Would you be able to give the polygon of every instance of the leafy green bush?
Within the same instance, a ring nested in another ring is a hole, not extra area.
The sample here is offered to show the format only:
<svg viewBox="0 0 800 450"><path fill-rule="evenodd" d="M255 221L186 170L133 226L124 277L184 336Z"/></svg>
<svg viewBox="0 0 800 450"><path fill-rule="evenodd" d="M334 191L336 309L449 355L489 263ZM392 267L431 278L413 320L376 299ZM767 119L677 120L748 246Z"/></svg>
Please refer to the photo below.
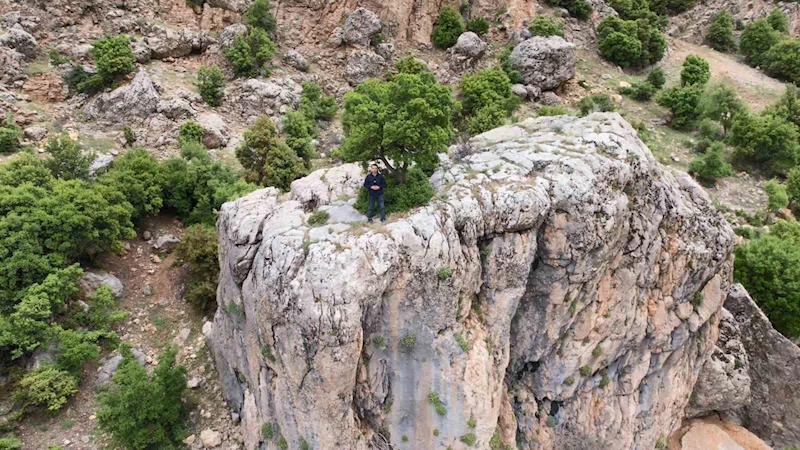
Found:
<svg viewBox="0 0 800 450"><path fill-rule="evenodd" d="M385 209L387 214L399 212L407 211L416 207L428 204L434 193L433 189L424 173L418 167L411 167L408 171L404 184L397 184L395 177L387 177L387 186L384 192ZM366 213L368 209L368 193L366 189L361 189L359 196L354 206L358 210L363 213Z"/></svg>
<svg viewBox="0 0 800 450"><path fill-rule="evenodd" d="M661 15L669 13L674 14L686 11L696 3L696 0L652 0L650 4L650 8L657 13Z"/></svg>
<svg viewBox="0 0 800 450"><path fill-rule="evenodd" d="M723 128L723 134L727 134L734 117L741 112L746 112L746 106L734 89L726 85L720 84L710 88L702 95L699 106L702 116L720 123Z"/></svg>
<svg viewBox="0 0 800 450"><path fill-rule="evenodd" d="M734 263L734 274L736 281L742 283L762 310L769 318L775 328L782 333L792 338L800 336L800 274L797 269L800 265L800 223L793 221L779 221L771 227L770 232L737 247Z"/></svg>
<svg viewBox="0 0 800 450"><path fill-rule="evenodd" d="M245 14L246 21L249 27L261 29L268 34L273 32L276 27L276 20L270 9L270 4L269 0L255 0L248 8Z"/></svg>
<svg viewBox="0 0 800 450"><path fill-rule="evenodd" d="M615 105L611 97L606 94L594 94L582 98L578 104L579 112L580 110L580 116L584 116L597 111L602 112L615 111Z"/></svg>
<svg viewBox="0 0 800 450"><path fill-rule="evenodd" d="M311 168L311 160L314 155L314 149L311 143L316 133L315 123L310 120L300 112L293 111L286 114L284 117L282 130L285 136L285 142L296 154L302 158L307 169Z"/></svg>
<svg viewBox="0 0 800 450"><path fill-rule="evenodd" d="M219 106L224 95L225 81L223 73L216 64L211 66L204 66L199 69L195 83L204 102L213 107Z"/></svg>
<svg viewBox="0 0 800 450"><path fill-rule="evenodd" d="M319 226L326 224L330 216L327 211L315 210L307 220L308 225L312 227Z"/></svg>
<svg viewBox="0 0 800 450"><path fill-rule="evenodd" d="M646 81L652 85L657 89L662 89L666 82L666 77L663 69L659 67L654 69L650 72L648 74Z"/></svg>
<svg viewBox="0 0 800 450"><path fill-rule="evenodd" d="M327 121L331 121L336 115L338 108L334 97L325 95L320 87L316 83L308 82L302 84L302 91L300 101L299 111L312 121L317 121L322 120Z"/></svg>
<svg viewBox="0 0 800 450"><path fill-rule="evenodd" d="M528 28L532 36L541 36L546 37L555 35L563 37L563 25L555 22L549 18L544 16L538 16L533 20Z"/></svg>
<svg viewBox="0 0 800 450"><path fill-rule="evenodd" d="M495 67L490 69L484 69L472 75L463 76L459 85L463 107L462 112L467 119L467 129L472 134L478 134L503 125L505 118L519 106L519 98L511 91L511 83L504 71L499 68Z"/></svg>
<svg viewBox="0 0 800 450"><path fill-rule="evenodd" d="M682 65L681 78L681 86L694 85L704 86L710 78L710 67L707 61L698 55L690 54L685 59Z"/></svg>
<svg viewBox="0 0 800 450"><path fill-rule="evenodd" d="M784 12L779 8L774 8L767 17L767 20L771 26L774 30L780 33L789 33L789 26L788 19Z"/></svg>
<svg viewBox="0 0 800 450"><path fill-rule="evenodd" d="M638 101L648 101L656 94L657 90L652 84L646 81L633 83L630 87L623 87L619 88L620 94L628 96Z"/></svg>
<svg viewBox="0 0 800 450"><path fill-rule="evenodd" d="M764 192L766 193L768 198L767 207L768 210L782 209L787 207L789 202L786 185L780 183L775 179L771 179L764 183L763 188Z"/></svg>
<svg viewBox="0 0 800 450"><path fill-rule="evenodd" d="M795 167L788 172L786 184L787 188L787 193L791 201L796 202L800 202L800 167Z"/></svg>
<svg viewBox="0 0 800 450"><path fill-rule="evenodd" d="M690 165L689 171L697 176L698 179L704 182L712 183L718 179L731 176L733 173L732 166L725 161L723 152L724 150L724 144L720 142L714 142L704 154L696 156L693 160Z"/></svg>
<svg viewBox="0 0 800 450"><path fill-rule="evenodd" d="M185 122L180 125L179 129L178 142L182 145L189 142L202 142L205 132L204 128L199 123L190 120Z"/></svg>
<svg viewBox="0 0 800 450"><path fill-rule="evenodd" d="M56 67L65 64L70 63L74 60L71 57L63 55L57 50L54 47L48 50L48 54L51 66Z"/></svg>
<svg viewBox="0 0 800 450"><path fill-rule="evenodd" d="M415 74L419 74L428 71L426 66L424 62L412 56L408 56L397 61L395 67L398 73Z"/></svg>
<svg viewBox="0 0 800 450"><path fill-rule="evenodd" d="M695 148L700 152L705 152L714 142L724 140L724 131L721 124L713 120L705 118L700 121L698 128L699 141Z"/></svg>
<svg viewBox="0 0 800 450"><path fill-rule="evenodd" d="M3 437L0 437L0 450L22 450L23 446L22 442L17 438L13 436L7 436Z"/></svg>
<svg viewBox="0 0 800 450"><path fill-rule="evenodd" d="M599 24L597 29L599 37L599 49L603 57L623 67L640 67L654 63L662 59L666 46L666 41L658 27L646 20L631 21L621 19L615 16L608 16Z"/></svg>
<svg viewBox="0 0 800 450"><path fill-rule="evenodd" d="M464 31L464 27L460 14L450 7L443 7L439 16L435 22L431 36L431 41L438 47L445 49L452 47L456 43L458 38Z"/></svg>
<svg viewBox="0 0 800 450"><path fill-rule="evenodd" d="M21 128L14 123L13 119L9 116L6 120L0 127L0 154L17 152L21 146L20 142L23 134Z"/></svg>
<svg viewBox="0 0 800 450"><path fill-rule="evenodd" d="M657 99L658 104L670 110L671 114L670 122L670 126L677 129L685 129L692 125L699 115L698 106L703 90L702 86L694 84L685 86L677 86L661 92Z"/></svg>
<svg viewBox="0 0 800 450"><path fill-rule="evenodd" d="M68 372L52 367L46 367L28 373L20 380L12 396L14 402L20 405L24 408L30 406L44 407L50 411L57 411L66 405L68 398L77 392L78 380Z"/></svg>
<svg viewBox="0 0 800 450"><path fill-rule="evenodd" d="M216 305L216 290L219 273L218 250L218 240L215 229L211 226L203 224L197 224L187 228L176 251L176 263L181 264L189 264L188 276L190 281L185 296L186 300L204 310L211 306Z"/></svg>
<svg viewBox="0 0 800 450"><path fill-rule="evenodd" d="M568 113L567 109L562 106L558 106L542 105L537 112L538 117L548 116L552 116L567 115Z"/></svg>
<svg viewBox="0 0 800 450"><path fill-rule="evenodd" d="M480 36L484 35L488 32L490 27L488 21L481 17L477 17L468 21L466 25L466 30L473 32Z"/></svg>
<svg viewBox="0 0 800 450"><path fill-rule="evenodd" d="M86 180L89 178L90 168L94 159L94 155L84 154L76 142L70 138L66 133L49 139L45 147L46 152L52 157L44 162L49 170L50 170L54 177L65 180L78 179Z"/></svg>
<svg viewBox="0 0 800 450"><path fill-rule="evenodd" d="M254 123L244 134L244 141L236 151L236 157L247 171L246 177L250 181L266 186L273 186L287 191L291 182L304 174L305 170L302 158L283 141L279 137L276 127L268 116L259 116Z"/></svg>
<svg viewBox="0 0 800 450"><path fill-rule="evenodd" d="M800 40L788 38L780 41L769 49L763 56L762 67L768 74L774 77L794 83L800 82Z"/></svg>
<svg viewBox="0 0 800 450"><path fill-rule="evenodd" d="M747 113L740 113L733 119L729 134L729 143L735 147L734 157L741 162L754 165L774 174L781 174L797 165L800 148L798 141L799 134L797 126L792 123L769 114L754 115Z"/></svg>
<svg viewBox="0 0 800 450"><path fill-rule="evenodd" d="M107 79L111 79L132 72L135 66L136 58L132 51L128 37L124 35L111 36L111 35L97 40L92 43L91 56L97 68L97 73Z"/></svg>
<svg viewBox="0 0 800 450"><path fill-rule="evenodd" d="M124 141L125 141L124 146L128 147L132 147L135 143L136 141L136 137L131 127L126 125L123 129L123 133Z"/></svg>
<svg viewBox="0 0 800 450"><path fill-rule="evenodd" d="M712 24L706 38L709 43L714 49L723 52L731 51L735 46L735 41L733 35L733 22L731 13L727 10L723 10L715 16L714 22Z"/></svg>
<svg viewBox="0 0 800 450"><path fill-rule="evenodd" d="M249 27L247 36L237 36L232 44L225 52L226 57L233 67L234 73L238 76L254 76L259 74L262 70L265 63L271 60L274 56L277 48L264 29L253 27Z"/></svg>
<svg viewBox="0 0 800 450"><path fill-rule="evenodd" d="M546 0L547 4L554 7L561 7L565 9L574 17L581 20L587 20L591 15L593 10L590 4L584 0Z"/></svg>
<svg viewBox="0 0 800 450"><path fill-rule="evenodd" d="M768 114L781 119L792 123L799 127L800 127L800 89L793 85L789 84L778 102L767 107L762 114Z"/></svg>
<svg viewBox="0 0 800 450"><path fill-rule="evenodd" d="M184 367L176 364L176 348L168 348L158 357L159 363L151 375L135 360L129 346L124 345L120 347L123 360L108 389L97 394L98 404L97 418L100 428L111 436L114 445L135 450L143 450L153 448L179 448L184 435L183 426L185 410L181 400L182 394L186 387L186 371Z"/></svg>
<svg viewBox="0 0 800 450"><path fill-rule="evenodd" d="M99 179L101 183L122 194L125 200L133 206L133 217L139 217L147 213L154 214L160 210L163 204L162 195L162 187L159 182L160 167L158 161L144 149L134 149L127 152L115 161L110 170Z"/></svg>
<svg viewBox="0 0 800 450"><path fill-rule="evenodd" d="M779 36L766 19L758 19L747 25L742 33L739 43L739 49L744 56L747 63L753 66L757 66L762 65L765 61L764 56L769 49L779 41Z"/></svg>
<svg viewBox="0 0 800 450"><path fill-rule="evenodd" d="M438 153L445 151L455 133L451 121L458 106L449 87L438 84L431 73L424 72L417 74L398 73L388 81L373 79L363 82L345 96L343 122L345 138L341 151L344 160L364 162L383 160L386 168L399 184L404 183L410 167L415 164L425 171L431 171L438 163Z"/></svg>
<svg viewBox="0 0 800 450"><path fill-rule="evenodd" d="M520 72L513 62L511 61L510 56L514 48L514 45L508 45L500 54L498 58L502 69L505 72L512 84L519 84L524 83Z"/></svg>

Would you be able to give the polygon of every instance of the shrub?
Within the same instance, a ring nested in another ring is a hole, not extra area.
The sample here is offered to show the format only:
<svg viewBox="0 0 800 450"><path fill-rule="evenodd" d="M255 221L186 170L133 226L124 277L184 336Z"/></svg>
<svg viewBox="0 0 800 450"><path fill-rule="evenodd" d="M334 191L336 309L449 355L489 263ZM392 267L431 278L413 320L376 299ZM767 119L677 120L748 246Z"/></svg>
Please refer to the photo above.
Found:
<svg viewBox="0 0 800 450"><path fill-rule="evenodd" d="M0 125L0 154L17 152L21 146L20 142L23 134L21 128L14 123L13 119L9 116L6 120L5 123Z"/></svg>
<svg viewBox="0 0 800 450"><path fill-rule="evenodd" d="M312 141L316 133L315 123L310 120L300 112L293 111L286 114L284 117L282 130L285 136L285 142L295 153L303 159L304 165L308 170L311 166L311 160L314 155L314 148L312 145Z"/></svg>
<svg viewBox="0 0 800 450"><path fill-rule="evenodd" d="M334 97L330 96L324 94L319 86L314 83L308 82L302 84L302 94L301 92L299 111L305 116L314 121L322 120L327 121L331 121L336 115L338 108Z"/></svg>
<svg viewBox="0 0 800 450"><path fill-rule="evenodd" d="M563 25L555 22L548 17L538 16L530 23L529 30L532 36L541 36L546 37L555 35L563 37Z"/></svg>
<svg viewBox="0 0 800 450"><path fill-rule="evenodd" d="M237 36L232 44L226 51L226 57L233 67L234 73L238 76L253 76L260 73L265 63L271 60L275 56L276 47L274 43L269 37L266 31L260 28L249 27L247 36Z"/></svg>
<svg viewBox="0 0 800 450"><path fill-rule="evenodd" d="M473 32L480 36L485 35L489 30L489 23L484 18L480 17L476 17L468 21L466 25L466 30Z"/></svg>
<svg viewBox="0 0 800 450"><path fill-rule="evenodd" d="M274 433L273 424L271 423L266 423L262 425L262 437L266 440L270 440L274 437Z"/></svg>
<svg viewBox="0 0 800 450"><path fill-rule="evenodd" d="M135 145L136 139L135 135L133 131L129 126L125 126L123 129L123 135L125 142L124 146L128 147L132 147L134 143Z"/></svg>
<svg viewBox="0 0 800 450"><path fill-rule="evenodd" d="M398 73L388 81L373 79L363 82L345 96L343 120L345 139L341 149L342 157L349 162L366 162L380 160L386 162L385 167L399 185L405 183L409 177L411 164L431 173L438 163L438 153L446 150L455 134L452 125L452 118L458 107L450 89L437 83L432 73L424 72L417 74Z"/></svg>
<svg viewBox="0 0 800 450"><path fill-rule="evenodd" d="M305 173L305 169L301 158L279 138L275 124L266 116L260 116L250 128L244 133L244 141L236 151L236 157L247 171L247 180L266 186L273 186L287 191L291 182Z"/></svg>
<svg viewBox="0 0 800 450"><path fill-rule="evenodd" d="M587 20L591 15L593 10L590 4L584 0L547 0L547 4L554 7L561 7L565 9L573 16L581 20Z"/></svg>
<svg viewBox="0 0 800 450"><path fill-rule="evenodd" d="M575 381L574 377L567 377L564 381L564 383L568 386L572 386L575 382Z"/></svg>
<svg viewBox="0 0 800 450"><path fill-rule="evenodd" d="M704 117L720 123L723 128L723 134L726 134L735 116L741 112L746 112L746 107L744 103L740 98L735 90L728 86L720 84L712 87L704 93L701 98L699 106L701 114Z"/></svg>
<svg viewBox="0 0 800 450"><path fill-rule="evenodd" d="M186 387L186 369L175 362L176 348L168 348L158 357L159 363L151 375L135 360L129 346L125 345L119 347L124 360L113 377L110 388L97 394L98 404L97 418L100 428L111 436L114 445L137 450L152 448L173 448L179 445L183 435L183 422L185 411L181 399L182 394Z"/></svg>
<svg viewBox="0 0 800 450"><path fill-rule="evenodd" d="M384 195L385 209L387 214L407 211L419 206L427 205L434 194L433 188L430 184L426 175L417 167L410 168L406 177L406 183L402 184L398 184L393 176L387 178L387 186L384 191ZM359 196L354 206L358 210L363 213L366 213L368 209L368 193L366 189L361 189Z"/></svg>
<svg viewBox="0 0 800 450"><path fill-rule="evenodd" d="M710 119L706 118L701 120L698 126L698 135L700 139L696 147L698 151L703 152L716 141L721 141L724 137L724 131L720 123Z"/></svg>
<svg viewBox="0 0 800 450"><path fill-rule="evenodd" d="M552 116L567 115L568 113L567 109L562 106L556 106L542 105L537 112L538 117L548 116Z"/></svg>
<svg viewBox="0 0 800 450"><path fill-rule="evenodd" d="M452 277L453 270L449 267L445 266L440 268L439 269L437 275L438 279L441 280L446 280Z"/></svg>
<svg viewBox="0 0 800 450"><path fill-rule="evenodd" d="M762 114L768 114L786 121L788 121L800 127L800 89L791 84L786 86L784 93L778 102L765 108Z"/></svg>
<svg viewBox="0 0 800 450"><path fill-rule="evenodd" d="M270 4L269 0L255 0L248 8L245 14L246 21L249 27L261 29L268 34L273 32L276 27L276 21L274 16L270 10Z"/></svg>
<svg viewBox="0 0 800 450"><path fill-rule="evenodd" d="M51 48L48 52L50 63L53 67L56 67L65 64L70 63L73 61L71 57L63 55L60 52L53 48Z"/></svg>
<svg viewBox="0 0 800 450"><path fill-rule="evenodd" d="M407 335L400 339L400 343L406 347L410 349L413 349L416 345L416 336L413 334L407 334Z"/></svg>
<svg viewBox="0 0 800 450"><path fill-rule="evenodd" d="M475 434L473 433L469 433L460 437L460 441L462 442L468 446L472 446L477 442L477 438Z"/></svg>
<svg viewBox="0 0 800 450"><path fill-rule="evenodd" d="M280 436L279 440L278 438L278 448L281 450L288 450L288 443L284 437L283 436Z"/></svg>
<svg viewBox="0 0 800 450"><path fill-rule="evenodd" d="M782 333L792 338L800 336L800 274L797 270L800 265L800 223L796 222L778 221L771 227L770 231L737 247L734 263L734 274L736 281L742 283L762 310L769 318L775 328Z"/></svg>
<svg viewBox="0 0 800 450"><path fill-rule="evenodd" d="M458 38L464 31L464 27L461 17L457 11L449 7L443 7L439 16L435 22L430 40L438 47L445 49L452 47L456 43Z"/></svg>
<svg viewBox="0 0 800 450"><path fill-rule="evenodd" d="M195 83L204 102L213 107L220 106L222 98L224 95L225 80L222 72L216 64L211 66L204 66L199 69Z"/></svg>
<svg viewBox="0 0 800 450"><path fill-rule="evenodd" d="M666 82L666 77L663 69L659 67L654 69L648 73L646 80L649 83L657 89L662 89Z"/></svg>
<svg viewBox="0 0 800 450"><path fill-rule="evenodd" d="M769 114L754 115L747 113L741 113L735 116L730 129L729 138L730 144L734 146L734 156L737 160L763 168L769 173L778 174L783 173L797 164L800 148L798 144L798 127L792 123Z"/></svg>
<svg viewBox="0 0 800 450"><path fill-rule="evenodd" d="M694 174L702 181L712 183L718 179L731 176L733 172L731 165L725 162L723 151L724 149L724 144L720 142L714 142L705 153L694 158L690 165L689 171Z"/></svg>
<svg viewBox="0 0 800 450"><path fill-rule="evenodd" d="M20 381L12 397L14 402L20 405L24 408L30 406L46 407L50 411L56 411L66 405L68 398L77 392L78 381L73 375L66 371L60 370L54 367L45 367L26 374Z"/></svg>
<svg viewBox="0 0 800 450"><path fill-rule="evenodd" d="M770 76L795 83L800 82L800 40L788 38L782 40L770 48L764 55L762 63L762 67Z"/></svg>
<svg viewBox="0 0 800 450"><path fill-rule="evenodd" d="M109 188L122 194L125 200L133 206L133 217L139 217L147 213L156 214L163 206L162 191L162 186L159 182L160 167L158 161L144 149L134 149L127 152L115 161L110 170L100 178L100 182Z"/></svg>
<svg viewBox="0 0 800 450"><path fill-rule="evenodd" d="M788 172L787 180L786 183L787 193L791 201L797 202L800 201L800 167L795 167Z"/></svg>
<svg viewBox="0 0 800 450"><path fill-rule="evenodd" d="M521 74L515 64L511 61L510 56L513 50L514 46L509 44L500 54L498 58L502 69L506 74L512 84L520 84L524 81L522 78Z"/></svg>
<svg viewBox="0 0 800 450"><path fill-rule="evenodd" d="M657 13L662 15L668 13L668 12L674 14L686 11L696 3L696 0L652 0L650 4L650 8Z"/></svg>
<svg viewBox="0 0 800 450"><path fill-rule="evenodd" d="M640 67L654 63L662 59L666 46L666 41L656 25L644 19L636 21L621 19L615 16L608 16L599 24L597 29L599 37L599 49L603 57L623 67Z"/></svg>
<svg viewBox="0 0 800 450"><path fill-rule="evenodd" d="M581 376L586 377L591 375L591 367L587 365L585 365L580 367L579 372Z"/></svg>
<svg viewBox="0 0 800 450"><path fill-rule="evenodd" d="M657 88L645 80L644 82L638 82L634 83L629 87L623 87L619 88L619 93L628 96L638 101L648 101L656 94Z"/></svg>
<svg viewBox="0 0 800 450"><path fill-rule="evenodd" d="M733 22L731 13L729 11L723 10L715 16L714 22L712 24L706 38L710 45L716 50L723 52L727 52L735 47L735 43L733 35Z"/></svg>
<svg viewBox="0 0 800 450"><path fill-rule="evenodd" d="M415 74L419 74L428 71L426 66L424 62L412 56L408 56L397 61L395 67L398 73Z"/></svg>
<svg viewBox="0 0 800 450"><path fill-rule="evenodd" d="M7 436L3 437L0 437L0 450L22 450L23 446L22 442L17 438L13 436Z"/></svg>
<svg viewBox="0 0 800 450"><path fill-rule="evenodd" d="M681 74L681 86L694 85L699 85L704 86L710 78L710 68L708 62L700 56L692 54L687 56L683 62Z"/></svg>
<svg viewBox="0 0 800 450"><path fill-rule="evenodd" d="M776 32L788 34L789 30L789 25L787 17L783 11L779 8L774 8L767 17L767 21Z"/></svg>
<svg viewBox="0 0 800 450"><path fill-rule="evenodd" d="M201 224L196 224L187 228L176 251L176 264L189 264L188 277L190 281L184 298L191 303L205 309L210 305L216 305L216 290L219 273L218 250L218 240L216 232L212 226Z"/></svg>
<svg viewBox="0 0 800 450"><path fill-rule="evenodd" d="M615 111L615 106L613 100L606 94L594 94L582 98L578 104L581 116L584 116L596 111L602 112Z"/></svg>
<svg viewBox="0 0 800 450"><path fill-rule="evenodd" d="M204 128L199 123L190 120L182 123L179 129L178 142L182 145L191 142L202 143L205 132Z"/></svg>
<svg viewBox="0 0 800 450"><path fill-rule="evenodd" d="M461 333L455 333L454 336L455 339L461 348L463 352L469 352L469 351L471 347L469 343L463 336Z"/></svg>
<svg viewBox="0 0 800 450"><path fill-rule="evenodd" d="M128 37L124 35L118 35L116 36L107 36L92 43L91 56L97 68L97 73L109 82L115 78L126 74L132 72L135 66L136 58L132 51Z"/></svg>
<svg viewBox="0 0 800 450"><path fill-rule="evenodd" d="M685 129L692 125L699 115L698 108L699 103L702 92L702 86L696 85L686 85L688 86L674 87L664 91L658 96L657 101L658 104L670 110L671 114L670 122L670 126L677 129Z"/></svg>
<svg viewBox="0 0 800 450"><path fill-rule="evenodd" d="M330 216L330 214L326 211L319 210L315 210L309 217L307 220L308 225L313 227L320 226L326 224Z"/></svg>
<svg viewBox="0 0 800 450"><path fill-rule="evenodd" d="M75 179L81 179L85 180L89 178L90 170L91 165L94 159L93 155L84 154L75 141L74 141L66 134L50 138L45 147L46 152L52 157L44 162L49 170L50 170L54 177L66 180Z"/></svg>
<svg viewBox="0 0 800 450"><path fill-rule="evenodd" d="M441 400L438 394L434 392L430 392L428 395L427 400L429 404L433 405L438 415L447 415L447 410L445 406Z"/></svg>
<svg viewBox="0 0 800 450"><path fill-rule="evenodd" d="M511 83L504 71L496 67L489 69L485 69L474 74L463 76L459 85L462 100L463 114L467 117L468 131L472 134L478 134L502 125L505 119L519 104L519 98L511 91Z"/></svg>
<svg viewBox="0 0 800 450"><path fill-rule="evenodd" d="M764 192L766 193L768 198L767 207L768 210L782 209L787 207L789 202L786 185L779 183L776 179L772 179L764 183L763 188Z"/></svg>
<svg viewBox="0 0 800 450"><path fill-rule="evenodd" d="M764 56L769 49L778 42L779 36L766 19L758 19L747 25L741 35L739 43L739 49L744 56L747 63L753 66L758 66L764 63Z"/></svg>

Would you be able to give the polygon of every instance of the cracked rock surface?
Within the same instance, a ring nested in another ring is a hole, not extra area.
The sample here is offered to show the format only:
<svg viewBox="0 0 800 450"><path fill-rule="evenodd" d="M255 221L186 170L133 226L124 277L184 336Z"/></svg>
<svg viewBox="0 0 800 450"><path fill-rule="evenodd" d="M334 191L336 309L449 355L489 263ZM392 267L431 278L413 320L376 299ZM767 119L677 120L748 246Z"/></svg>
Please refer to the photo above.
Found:
<svg viewBox="0 0 800 450"><path fill-rule="evenodd" d="M490 449L490 440L523 449L652 449L659 437L678 428L700 370L716 343L722 303L730 285L733 233L702 189L689 176L659 165L632 128L617 113L599 113L584 117L542 117L489 131L452 150L431 180L437 193L431 203L380 225L336 223L312 229L305 223L312 210L358 194L359 185L343 170L309 175L313 182L295 182L291 194L282 196L276 189L261 189L222 207L218 223L221 270L216 317L205 332L222 381L225 397L241 418L245 449L276 449L279 434L295 449L303 439L314 449L412 448L417 449ZM267 441L260 432L263 424L272 423L277 437ZM475 437L471 448L461 440Z"/></svg>

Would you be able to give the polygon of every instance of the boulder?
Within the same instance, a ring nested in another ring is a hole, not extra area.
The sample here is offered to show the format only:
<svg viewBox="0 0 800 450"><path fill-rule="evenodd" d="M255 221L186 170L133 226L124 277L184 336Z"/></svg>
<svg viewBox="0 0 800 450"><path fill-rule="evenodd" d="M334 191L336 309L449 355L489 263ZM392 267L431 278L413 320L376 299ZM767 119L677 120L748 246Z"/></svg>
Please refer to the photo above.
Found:
<svg viewBox="0 0 800 450"><path fill-rule="evenodd" d="M201 442L204 448L215 448L221 445L222 441L220 433L211 429L206 429L201 432L200 437Z"/></svg>
<svg viewBox="0 0 800 450"><path fill-rule="evenodd" d="M94 159L90 167L90 174L94 175L110 167L114 160L114 156L110 154L98 154Z"/></svg>
<svg viewBox="0 0 800 450"><path fill-rule="evenodd" d="M23 62L24 56L17 51L0 46L0 85L5 85L10 87L14 82L26 79Z"/></svg>
<svg viewBox="0 0 800 450"><path fill-rule="evenodd" d="M288 65L296 69L304 72L309 70L309 65L308 60L302 55L298 51L290 50L284 54L283 59Z"/></svg>
<svg viewBox="0 0 800 450"><path fill-rule="evenodd" d="M253 3L253 0L207 0L205 3L211 7L224 9L230 11L241 13L245 12L249 6Z"/></svg>
<svg viewBox="0 0 800 450"><path fill-rule="evenodd" d="M353 86L354 86L368 79L380 76L384 70L386 65L386 60L374 52L366 50L354 50L347 59L344 74L345 79Z"/></svg>
<svg viewBox="0 0 800 450"><path fill-rule="evenodd" d="M27 371L33 371L54 363L56 362L58 351L58 344L55 342L51 342L46 346L40 346L32 353L29 361L26 367Z"/></svg>
<svg viewBox="0 0 800 450"><path fill-rule="evenodd" d="M248 79L239 86L227 90L225 103L238 113L245 118L255 117L264 114L275 117L297 107L302 93L302 87L289 77L275 77L264 81L257 79Z"/></svg>
<svg viewBox="0 0 800 450"><path fill-rule="evenodd" d="M84 296L88 297L92 295L96 289L103 285L109 286L111 289L114 296L119 298L123 295L124 289L122 282L115 276L107 272L91 269L85 271L79 282L79 286Z"/></svg>
<svg viewBox="0 0 800 450"><path fill-rule="evenodd" d="M342 31L342 42L346 44L357 44L366 46L370 44L370 39L381 31L381 23L379 17L373 12L363 7L359 7L346 18Z"/></svg>
<svg viewBox="0 0 800 450"><path fill-rule="evenodd" d="M25 138L36 142L40 141L46 137L49 131L46 128L37 126L32 126L24 129L24 134Z"/></svg>
<svg viewBox="0 0 800 450"><path fill-rule="evenodd" d="M394 44L390 43L380 43L375 48L375 52L385 60L387 61L391 61L394 51Z"/></svg>
<svg viewBox="0 0 800 450"><path fill-rule="evenodd" d="M168 252L174 249L181 242L180 238L171 234L163 234L158 237L153 245L154 249L160 252Z"/></svg>
<svg viewBox="0 0 800 450"><path fill-rule="evenodd" d="M525 86L521 84L515 84L511 86L512 92L512 93L524 99L528 98L528 92Z"/></svg>
<svg viewBox="0 0 800 450"><path fill-rule="evenodd" d="M483 449L499 428L503 445L525 449L600 448L611 450L652 449L661 435L668 435L682 423L693 385L717 341L718 315L730 283L734 234L701 186L686 174L661 166L628 123L617 113L595 113L583 118L567 116L532 118L473 137L454 155L444 156L430 181L436 192L430 204L392 217L386 225L365 226L340 223L314 228L307 226L308 213L355 180L315 174L313 183L297 179L288 195L267 187L221 206L218 223L220 274L214 323L205 336L219 372L223 397L242 420L240 430L256 429L268 421L280 429L290 448L297 448L302 437L315 450L404 447L401 436L414 436L413 448L437 448L472 432ZM364 426L383 433L389 443L364 442ZM677 310L702 292L703 304L680 316ZM327 182L317 195L298 195L302 186ZM258 448L258 433L243 432L244 448Z"/></svg>
<svg viewBox="0 0 800 450"><path fill-rule="evenodd" d="M248 32L247 25L241 23L237 23L228 26L224 28L217 41L222 49L226 49L232 45L237 36L246 36Z"/></svg>
<svg viewBox="0 0 800 450"><path fill-rule="evenodd" d="M146 64L152 59L153 51L149 45L143 40L138 40L131 43L131 48L136 58L136 61L141 64Z"/></svg>
<svg viewBox="0 0 800 450"><path fill-rule="evenodd" d="M223 147L227 144L230 138L230 130L224 119L218 114L211 112L207 112L197 116L196 120L204 129L203 143L207 148L212 149Z"/></svg>
<svg viewBox="0 0 800 450"><path fill-rule="evenodd" d="M95 379L95 384L96 388L100 388L109 382L118 369L124 358L117 352L114 353L100 360L99 363L98 372ZM132 351L134 358L142 367L146 366L146 355L140 350L134 347Z"/></svg>
<svg viewBox="0 0 800 450"><path fill-rule="evenodd" d="M316 170L307 176L291 182L290 198L298 201L308 210L312 210L324 205L328 205L334 201L344 198L352 198L357 196L364 180L365 172L359 163L349 163L334 167Z"/></svg>
<svg viewBox="0 0 800 450"><path fill-rule="evenodd" d="M147 46L152 50L152 59L176 58L186 56L193 52L200 53L206 49L211 41L208 35L204 32L196 32L188 28L178 29L174 29L167 26L155 26L151 35L145 39Z"/></svg>
<svg viewBox="0 0 800 450"><path fill-rule="evenodd" d="M38 44L35 38L18 24L9 29L6 34L0 37L0 45L1 45L14 50L23 55L26 59L30 60L35 59L38 54Z"/></svg>
<svg viewBox="0 0 800 450"><path fill-rule="evenodd" d="M476 64L486 51L487 45L475 32L465 32L460 35L455 45L448 50L448 58L451 67L456 70L463 70Z"/></svg>
<svg viewBox="0 0 800 450"><path fill-rule="evenodd" d="M542 105L551 106L557 106L563 103L560 97L555 93L551 91L547 91L542 93L538 96L538 100Z"/></svg>
<svg viewBox="0 0 800 450"><path fill-rule="evenodd" d="M145 69L140 69L130 84L116 89L110 92L97 95L85 105L83 111L86 119L105 119L115 123L125 123L133 119L143 120L147 118L153 113L157 111L158 105L160 99L159 94Z"/></svg>
<svg viewBox="0 0 800 450"><path fill-rule="evenodd" d="M193 117L198 113L188 100L178 97L160 101L157 106L157 112L164 114L167 117L173 120L185 120Z"/></svg>
<svg viewBox="0 0 800 450"><path fill-rule="evenodd" d="M538 87L543 90L553 90L574 76L576 59L576 46L559 36L542 37L536 36L522 42L515 47L510 56L511 61L516 64L525 83Z"/></svg>

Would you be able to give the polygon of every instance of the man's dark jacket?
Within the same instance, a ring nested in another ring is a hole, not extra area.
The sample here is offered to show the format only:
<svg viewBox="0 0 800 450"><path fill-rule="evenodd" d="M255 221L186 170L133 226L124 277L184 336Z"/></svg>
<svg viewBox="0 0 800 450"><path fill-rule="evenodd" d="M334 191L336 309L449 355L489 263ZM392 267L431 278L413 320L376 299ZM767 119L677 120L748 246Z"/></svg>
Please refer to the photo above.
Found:
<svg viewBox="0 0 800 450"><path fill-rule="evenodd" d="M379 172L376 176L369 172L364 182L364 187L367 188L370 196L375 197L382 195L384 190L386 187L386 181L383 175ZM371 187L377 185L382 189L376 190L372 190Z"/></svg>

